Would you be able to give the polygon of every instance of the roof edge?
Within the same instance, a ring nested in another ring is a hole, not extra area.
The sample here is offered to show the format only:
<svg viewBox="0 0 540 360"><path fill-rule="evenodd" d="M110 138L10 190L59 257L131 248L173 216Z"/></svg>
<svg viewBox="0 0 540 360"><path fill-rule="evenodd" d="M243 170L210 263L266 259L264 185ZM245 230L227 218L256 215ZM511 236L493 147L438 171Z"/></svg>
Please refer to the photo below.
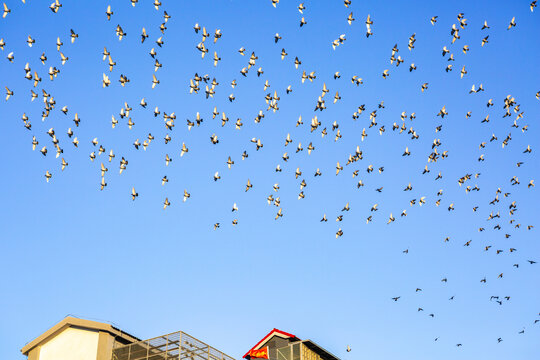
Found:
<svg viewBox="0 0 540 360"><path fill-rule="evenodd" d="M328 355L332 357L337 360L339 360L339 358L335 355L329 351L319 345L313 341L309 339L301 341L303 343L310 343L327 354Z"/></svg>
<svg viewBox="0 0 540 360"><path fill-rule="evenodd" d="M271 338L271 336L276 335L281 335L282 337L291 338L299 340L301 340L301 339L294 335L280 330L276 328L274 328L244 355L243 358L247 358L249 354L250 351L255 349L256 350L260 348L262 344L263 344Z"/></svg>
<svg viewBox="0 0 540 360"><path fill-rule="evenodd" d="M23 355L28 355L29 352L37 346L45 342L55 335L67 328L72 327L77 327L107 332L115 337L119 337L130 342L136 342L141 340L109 324L68 316L59 322L39 336L25 345L21 350Z"/></svg>

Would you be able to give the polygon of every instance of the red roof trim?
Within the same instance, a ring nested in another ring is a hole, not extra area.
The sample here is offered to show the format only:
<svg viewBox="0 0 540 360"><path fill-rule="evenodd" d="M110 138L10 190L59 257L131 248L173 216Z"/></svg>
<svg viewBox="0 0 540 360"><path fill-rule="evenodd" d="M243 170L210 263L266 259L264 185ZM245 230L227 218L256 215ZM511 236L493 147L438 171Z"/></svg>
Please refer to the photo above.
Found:
<svg viewBox="0 0 540 360"><path fill-rule="evenodd" d="M251 350L257 350L274 335L279 335L277 336L288 338L292 338L296 340L300 340L299 338L292 334L282 331L278 329L275 328L271 331L263 338L253 347L242 357L246 359L250 358L249 357L249 354Z"/></svg>

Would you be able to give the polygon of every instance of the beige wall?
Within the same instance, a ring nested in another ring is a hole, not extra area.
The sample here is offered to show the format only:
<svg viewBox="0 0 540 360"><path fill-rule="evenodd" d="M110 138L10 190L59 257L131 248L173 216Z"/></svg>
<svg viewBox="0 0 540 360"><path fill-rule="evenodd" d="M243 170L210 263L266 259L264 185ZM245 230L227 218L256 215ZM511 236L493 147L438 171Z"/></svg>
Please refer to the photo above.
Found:
<svg viewBox="0 0 540 360"><path fill-rule="evenodd" d="M71 327L69 327L53 338L42 345L39 354L39 360L96 360L97 356L99 333L98 331L83 330Z"/></svg>

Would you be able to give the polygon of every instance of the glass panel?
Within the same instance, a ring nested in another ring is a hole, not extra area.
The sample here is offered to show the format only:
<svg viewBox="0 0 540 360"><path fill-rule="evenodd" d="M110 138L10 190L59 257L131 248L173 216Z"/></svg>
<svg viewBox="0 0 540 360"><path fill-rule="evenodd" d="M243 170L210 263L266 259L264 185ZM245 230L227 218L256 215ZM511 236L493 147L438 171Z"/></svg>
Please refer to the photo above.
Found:
<svg viewBox="0 0 540 360"><path fill-rule="evenodd" d="M301 352L300 343L299 343L292 345L292 351L293 355L292 356L292 360L300 360L301 356Z"/></svg>
<svg viewBox="0 0 540 360"><path fill-rule="evenodd" d="M291 353L291 347L288 346L283 348L277 349L277 360L292 360Z"/></svg>

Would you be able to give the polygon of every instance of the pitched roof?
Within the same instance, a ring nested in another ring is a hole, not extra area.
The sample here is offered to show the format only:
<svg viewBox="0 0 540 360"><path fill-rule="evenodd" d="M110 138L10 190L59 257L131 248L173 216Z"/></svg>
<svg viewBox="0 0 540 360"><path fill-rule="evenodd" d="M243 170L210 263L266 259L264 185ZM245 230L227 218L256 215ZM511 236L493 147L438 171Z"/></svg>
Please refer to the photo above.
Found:
<svg viewBox="0 0 540 360"><path fill-rule="evenodd" d="M252 350L257 350L261 348L264 344L274 336L276 336L287 339L291 339L294 341L300 341L301 339L292 334L282 331L278 329L275 328L271 331L253 347L242 357L248 359L249 357L249 352Z"/></svg>
<svg viewBox="0 0 540 360"><path fill-rule="evenodd" d="M139 341L139 339L109 324L67 316L61 321L27 344L20 350L24 355L28 355L29 351L47 341L69 327L75 327L97 331L102 331L107 332L113 336L119 338L125 342L129 343Z"/></svg>

